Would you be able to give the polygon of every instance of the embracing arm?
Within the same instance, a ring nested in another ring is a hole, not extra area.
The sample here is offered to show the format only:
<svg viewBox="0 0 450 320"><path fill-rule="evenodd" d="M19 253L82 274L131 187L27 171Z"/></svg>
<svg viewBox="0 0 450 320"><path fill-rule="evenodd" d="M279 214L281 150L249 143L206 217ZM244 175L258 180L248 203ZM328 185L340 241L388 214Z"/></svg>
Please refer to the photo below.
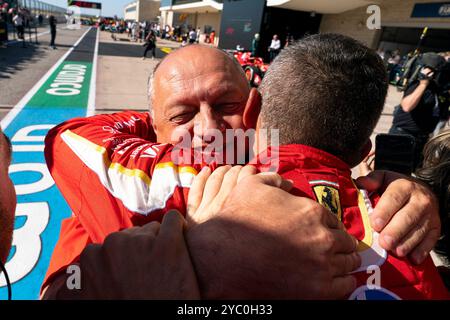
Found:
<svg viewBox="0 0 450 320"><path fill-rule="evenodd" d="M359 178L357 182L359 186L369 191L375 191L382 195L370 218L372 227L380 234L380 245L400 257L409 256L415 264L419 264L423 262L440 237L441 227L438 201L431 189L419 180L396 173L387 171L374 171L367 176Z"/></svg>
<svg viewBox="0 0 450 320"><path fill-rule="evenodd" d="M221 167L212 173L207 169L202 170L195 179L189 195L188 206L188 229L186 233L186 240L199 281L202 297L209 299L307 299L342 298L349 294L355 289L356 281L348 273L359 267L361 261L356 251L357 241L346 232L342 224L324 207L312 200L294 196L285 191L293 187L291 182L282 179L278 174L248 174L249 167L235 167L231 168Z"/></svg>
<svg viewBox="0 0 450 320"><path fill-rule="evenodd" d="M165 215L161 224L153 222L141 227L135 227L109 235L102 245L90 245L83 251L78 265L80 269L81 283L81 288L68 290L67 281L70 275L62 274L56 278L43 294L42 299L46 300L67 299L199 299L200 295L196 277L183 234L186 224L185 220L179 213L172 211ZM123 259L125 252L127 259Z"/></svg>
<svg viewBox="0 0 450 320"><path fill-rule="evenodd" d="M145 187L145 182L149 180L149 173L140 168L146 168L150 170L157 157L160 146L150 141L155 141L147 113L125 112L109 115L101 115L85 118L76 118L65 122L49 131L45 141L45 156L48 168L56 183L75 215L80 211L82 201L93 197L91 190L87 190L82 186L83 182L90 185L99 185L95 188L105 188L114 196L110 199L127 200L126 188L122 187L125 182L128 189L138 192ZM134 207L130 200L129 205L131 209L140 208L138 203ZM136 151L135 156L131 157L130 153Z"/></svg>
<svg viewBox="0 0 450 320"><path fill-rule="evenodd" d="M101 243L108 234L133 226L128 210L132 212L150 212L153 204L151 196L158 193L155 187L150 193L150 177L156 165L165 155L165 150L170 146L156 144L148 113L126 112L107 115L101 115L85 118L77 118L67 121L51 130L45 140L45 155L48 167L59 189L73 212L73 216L60 236L51 261L51 268L47 274L44 286L61 270L65 269L68 263L76 262L87 243ZM138 214L135 218L146 219L147 216ZM82 241L82 237L90 240Z"/></svg>

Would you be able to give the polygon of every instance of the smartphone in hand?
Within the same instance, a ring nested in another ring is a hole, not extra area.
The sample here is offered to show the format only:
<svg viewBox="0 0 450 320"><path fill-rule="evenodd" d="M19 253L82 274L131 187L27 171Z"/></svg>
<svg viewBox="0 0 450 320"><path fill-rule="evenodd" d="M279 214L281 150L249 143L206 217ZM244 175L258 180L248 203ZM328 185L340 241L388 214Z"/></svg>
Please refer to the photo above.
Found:
<svg viewBox="0 0 450 320"><path fill-rule="evenodd" d="M375 159L375 170L388 170L407 175L411 175L414 169L415 139L409 135L385 134L380 134L376 136Z"/></svg>

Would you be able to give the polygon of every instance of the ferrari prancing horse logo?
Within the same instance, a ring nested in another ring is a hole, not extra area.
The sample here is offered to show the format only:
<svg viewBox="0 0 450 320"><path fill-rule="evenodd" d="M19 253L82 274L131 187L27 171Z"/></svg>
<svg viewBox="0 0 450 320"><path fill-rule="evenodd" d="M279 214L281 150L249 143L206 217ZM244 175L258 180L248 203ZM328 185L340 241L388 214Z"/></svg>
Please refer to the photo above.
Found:
<svg viewBox="0 0 450 320"><path fill-rule="evenodd" d="M334 214L335 214L340 221L342 221L342 213L339 196L339 192L335 187L321 185L313 186L313 190L319 203L328 209Z"/></svg>

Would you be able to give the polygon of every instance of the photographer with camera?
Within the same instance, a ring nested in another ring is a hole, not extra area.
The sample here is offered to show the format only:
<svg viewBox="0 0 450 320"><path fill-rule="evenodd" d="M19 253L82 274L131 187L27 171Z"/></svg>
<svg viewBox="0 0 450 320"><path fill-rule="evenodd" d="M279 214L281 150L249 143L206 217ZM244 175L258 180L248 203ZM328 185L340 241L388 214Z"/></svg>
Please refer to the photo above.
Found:
<svg viewBox="0 0 450 320"><path fill-rule="evenodd" d="M392 134L406 134L414 137L416 146L414 156L414 168L420 166L423 160L423 149L428 140L431 133L435 130L440 118L441 110L444 106L439 101L439 97L440 89L436 80L436 77L445 63L445 59L440 55L433 53L422 54L420 60L421 68L417 78L409 83L404 93L401 103L395 108L394 113L393 123L389 133Z"/></svg>

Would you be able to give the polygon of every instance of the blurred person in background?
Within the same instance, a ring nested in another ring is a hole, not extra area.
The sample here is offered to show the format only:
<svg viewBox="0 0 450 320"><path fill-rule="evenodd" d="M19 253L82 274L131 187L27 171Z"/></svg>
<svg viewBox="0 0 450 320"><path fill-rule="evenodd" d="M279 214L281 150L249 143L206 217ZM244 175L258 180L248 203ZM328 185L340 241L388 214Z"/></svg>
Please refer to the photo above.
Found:
<svg viewBox="0 0 450 320"><path fill-rule="evenodd" d="M17 35L19 39L23 39L24 37L24 20L22 14L21 15L18 11L14 16L13 18L13 22L15 27L17 31Z"/></svg>
<svg viewBox="0 0 450 320"><path fill-rule="evenodd" d="M213 46L215 43L215 30L212 30L209 36L209 44L210 42Z"/></svg>
<svg viewBox="0 0 450 320"><path fill-rule="evenodd" d="M189 44L193 44L196 43L197 39L197 34L195 30L196 29L191 29L191 31L189 33Z"/></svg>
<svg viewBox="0 0 450 320"><path fill-rule="evenodd" d="M6 13L6 9L0 7L0 47L2 47L4 46L3 42L7 43L8 41L8 28L6 20L7 16Z"/></svg>
<svg viewBox="0 0 450 320"><path fill-rule="evenodd" d="M144 53L143 58L145 61L148 51L150 51L151 49L152 55L152 59L156 58L156 36L153 30L151 30L147 36L145 40L147 42L145 43L146 47Z"/></svg>
<svg viewBox="0 0 450 320"><path fill-rule="evenodd" d="M49 18L49 24L50 28L51 38L50 46L54 49L56 49L55 40L56 40L57 28L57 20L55 16L53 15L52 14Z"/></svg>
<svg viewBox="0 0 450 320"><path fill-rule="evenodd" d="M252 40L251 51L253 57L256 57L257 55L260 41L260 37L259 33L257 33L254 35L254 39Z"/></svg>
<svg viewBox="0 0 450 320"><path fill-rule="evenodd" d="M270 55L270 62L272 62L276 57L279 53L281 49L281 43L278 37L279 36L275 34L272 39L271 43L268 50Z"/></svg>
<svg viewBox="0 0 450 320"><path fill-rule="evenodd" d="M392 126L389 131L390 134L400 134L414 136L416 146L414 158L414 168L421 167L423 149L431 134L435 130L440 118L441 110L444 106L439 101L439 87L435 77L445 63L445 59L437 54L429 54L422 57L422 68L417 79L408 84L400 104L395 107Z"/></svg>
<svg viewBox="0 0 450 320"><path fill-rule="evenodd" d="M201 30L200 27L198 27L196 33L196 43L198 44L200 41Z"/></svg>

